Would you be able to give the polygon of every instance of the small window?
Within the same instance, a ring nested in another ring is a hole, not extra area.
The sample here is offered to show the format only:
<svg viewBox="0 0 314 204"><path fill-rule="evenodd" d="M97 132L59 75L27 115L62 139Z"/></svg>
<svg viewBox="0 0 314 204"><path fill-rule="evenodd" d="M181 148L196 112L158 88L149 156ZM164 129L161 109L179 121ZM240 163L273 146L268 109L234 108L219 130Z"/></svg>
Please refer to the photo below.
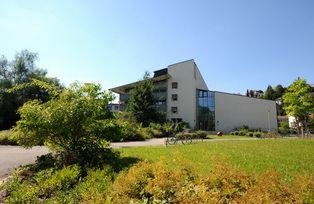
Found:
<svg viewBox="0 0 314 204"><path fill-rule="evenodd" d="M114 106L114 109L117 110L119 109L119 106Z"/></svg>
<svg viewBox="0 0 314 204"><path fill-rule="evenodd" d="M177 101L178 99L178 95L176 94L172 94L172 99L173 101Z"/></svg>
<svg viewBox="0 0 314 204"><path fill-rule="evenodd" d="M178 112L178 108L176 107L171 107L171 112L173 113L177 113Z"/></svg>
<svg viewBox="0 0 314 204"><path fill-rule="evenodd" d="M172 89L177 89L178 87L178 83L176 82L172 82Z"/></svg>

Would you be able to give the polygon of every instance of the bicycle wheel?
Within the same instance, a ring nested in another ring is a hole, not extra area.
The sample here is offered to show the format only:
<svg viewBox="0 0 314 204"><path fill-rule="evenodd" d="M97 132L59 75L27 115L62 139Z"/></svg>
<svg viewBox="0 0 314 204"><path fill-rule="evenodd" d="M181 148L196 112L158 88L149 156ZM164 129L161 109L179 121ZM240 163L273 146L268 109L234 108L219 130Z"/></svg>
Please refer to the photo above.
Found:
<svg viewBox="0 0 314 204"><path fill-rule="evenodd" d="M192 143L192 139L188 137L184 137L184 139L183 137L181 141L182 143L183 144L188 144Z"/></svg>

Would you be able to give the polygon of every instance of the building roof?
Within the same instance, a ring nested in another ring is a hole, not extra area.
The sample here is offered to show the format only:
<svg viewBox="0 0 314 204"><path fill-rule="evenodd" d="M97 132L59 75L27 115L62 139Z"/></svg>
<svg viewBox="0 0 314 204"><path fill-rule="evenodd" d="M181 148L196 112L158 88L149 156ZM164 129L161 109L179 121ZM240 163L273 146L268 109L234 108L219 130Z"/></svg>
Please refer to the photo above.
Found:
<svg viewBox="0 0 314 204"><path fill-rule="evenodd" d="M138 82L135 82L123 85L109 89L110 91L120 94L128 93L130 89L134 88L137 83L141 81L136 81ZM153 81L156 82L165 80L171 77L169 74L162 74L164 75L160 75L152 78Z"/></svg>

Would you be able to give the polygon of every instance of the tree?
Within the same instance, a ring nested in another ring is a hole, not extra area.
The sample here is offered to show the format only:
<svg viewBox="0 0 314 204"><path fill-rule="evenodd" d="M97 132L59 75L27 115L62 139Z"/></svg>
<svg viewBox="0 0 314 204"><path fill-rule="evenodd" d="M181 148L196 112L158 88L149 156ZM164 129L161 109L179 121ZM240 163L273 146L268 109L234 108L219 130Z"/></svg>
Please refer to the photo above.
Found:
<svg viewBox="0 0 314 204"><path fill-rule="evenodd" d="M274 97L275 99L280 98L283 96L286 90L286 88L285 88L281 85L280 84L276 86L274 90Z"/></svg>
<svg viewBox="0 0 314 204"><path fill-rule="evenodd" d="M264 93L263 97L264 99L273 100L275 99L274 92L275 94L274 88L273 90L272 86L269 85Z"/></svg>
<svg viewBox="0 0 314 204"><path fill-rule="evenodd" d="M35 63L38 58L38 54L26 50L22 50L21 52L16 54L14 59L10 63L4 56L0 57L0 129L7 129L12 127L19 118L19 116L17 113L18 108L24 104L27 100L37 99L43 101L48 101L51 97L49 93L44 89L38 86L30 86L26 88L13 92L8 92L8 90L15 86L18 86L25 83L30 83L33 79L37 79L52 84L61 89L62 87L59 82L57 78L50 78L46 77L47 72L44 70L36 67Z"/></svg>
<svg viewBox="0 0 314 204"><path fill-rule="evenodd" d="M129 111L135 117L137 121L143 124L143 126L148 126L150 122L151 122L155 121L156 117L156 111L154 107L155 103L154 104L153 89L153 82L148 72L145 72L144 77L143 75L143 80L139 81L131 92L130 98L127 105L127 111Z"/></svg>
<svg viewBox="0 0 314 204"><path fill-rule="evenodd" d="M293 84L289 86L283 98L284 105L284 109L289 116L293 116L295 117L297 126L299 131L301 130L303 137L303 128L307 128L307 124L310 114L314 114L314 99L312 95L310 93L311 88L306 82L306 80L302 79L298 79L293 82Z"/></svg>
<svg viewBox="0 0 314 204"><path fill-rule="evenodd" d="M25 103L18 111L21 117L13 131L13 135L17 140L19 144L25 147L31 147L39 143L44 143L52 150L63 156L65 163L78 163L82 166L93 166L98 163L103 161L110 151L106 146L109 145L105 142L106 137L105 133L106 125L106 119L112 118L112 115L107 108L108 103L113 100L112 93L102 92L100 85L94 84L87 84L81 85L76 83L62 91L47 102L43 102L38 100L32 100ZM46 88L50 85L46 83Z"/></svg>

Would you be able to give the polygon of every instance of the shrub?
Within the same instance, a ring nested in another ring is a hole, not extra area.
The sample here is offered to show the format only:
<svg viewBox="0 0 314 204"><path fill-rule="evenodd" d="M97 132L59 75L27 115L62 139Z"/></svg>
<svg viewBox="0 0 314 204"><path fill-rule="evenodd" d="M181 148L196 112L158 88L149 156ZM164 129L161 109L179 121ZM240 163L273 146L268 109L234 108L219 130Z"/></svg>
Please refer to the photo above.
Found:
<svg viewBox="0 0 314 204"><path fill-rule="evenodd" d="M146 139L146 138L150 138L150 132L148 132L146 128L143 128L140 124L127 121L128 120L115 119L111 119L103 123L103 126L100 131L101 131L103 135L106 135L106 139L112 142L131 141L142 141Z"/></svg>
<svg viewBox="0 0 314 204"><path fill-rule="evenodd" d="M252 137L254 136L254 133L253 132L249 132L248 131L247 136Z"/></svg>
<svg viewBox="0 0 314 204"><path fill-rule="evenodd" d="M241 130L241 132L240 130L238 135L241 136L245 136L246 135L246 131Z"/></svg>
<svg viewBox="0 0 314 204"><path fill-rule="evenodd" d="M259 138L261 138L262 135L261 132L254 132L253 136L254 134L254 137Z"/></svg>
<svg viewBox="0 0 314 204"><path fill-rule="evenodd" d="M49 198L58 191L65 191L71 189L78 181L80 174L80 168L75 165L73 166L69 166L59 170L49 169L38 172L36 175L27 168L17 171L15 175L10 179L6 185L6 189L9 193L7 200L10 203L38 203L40 200Z"/></svg>
<svg viewBox="0 0 314 204"><path fill-rule="evenodd" d="M256 184L250 187L241 198L236 200L240 203L302 203L302 194L298 193L297 189L291 185L283 181L283 180L279 174L274 172L268 172L263 174L257 179Z"/></svg>
<svg viewBox="0 0 314 204"><path fill-rule="evenodd" d="M154 163L150 163L145 161L135 165L129 170L118 175L116 179L113 184L110 194L112 197L112 203L119 203L141 202L154 203L156 202L161 203L178 203L177 197L177 193L179 193L179 190L189 186L195 179L195 175L190 167L178 165L178 166L174 168L170 168L162 162Z"/></svg>
<svg viewBox="0 0 314 204"><path fill-rule="evenodd" d="M290 133L290 129L289 124L287 121L284 121L279 124L279 129L278 130L280 134L286 135Z"/></svg>
<svg viewBox="0 0 314 204"><path fill-rule="evenodd" d="M85 177L74 189L72 193L71 191L72 197L72 199L76 197L76 200L79 200L80 202L87 203L106 203L108 191L109 187L112 185L114 178L115 175L113 171L108 167L106 167L102 169L95 169L97 170L90 169L87 173L87 177Z"/></svg>
<svg viewBox="0 0 314 204"><path fill-rule="evenodd" d="M234 131L234 133L233 131L234 135L239 135L239 131Z"/></svg>
<svg viewBox="0 0 314 204"><path fill-rule="evenodd" d="M277 138L281 136L276 132L268 132L264 134L263 133L263 137L268 138Z"/></svg>
<svg viewBox="0 0 314 204"><path fill-rule="evenodd" d="M110 150L106 148L109 144L103 141L108 136L100 133L106 132L104 123L113 116L106 108L109 101L113 99L113 95L101 91L100 85L90 84L80 85L76 83L69 88L62 91L61 93L45 103L36 100L27 102L18 110L22 120L17 122L17 126L13 130L13 134L19 144L25 147L31 147L39 143L45 143L51 149L65 156L74 163L78 163L83 166L92 166L105 159Z"/></svg>
<svg viewBox="0 0 314 204"><path fill-rule="evenodd" d="M206 139L207 135L207 133L205 131L199 130L195 132L196 138L202 139Z"/></svg>
<svg viewBox="0 0 314 204"><path fill-rule="evenodd" d="M145 162L141 162L120 174L114 182L109 192L112 203L302 203L302 201L310 201L314 191L313 184L313 177L296 180L292 183L285 182L280 175L274 172L268 172L261 175L249 175L233 168L223 162L218 162L211 172L201 177L191 166L180 163L175 167L171 167L163 162L153 163Z"/></svg>
<svg viewBox="0 0 314 204"><path fill-rule="evenodd" d="M0 145L18 145L16 139L13 138L11 134L11 131L0 131Z"/></svg>

